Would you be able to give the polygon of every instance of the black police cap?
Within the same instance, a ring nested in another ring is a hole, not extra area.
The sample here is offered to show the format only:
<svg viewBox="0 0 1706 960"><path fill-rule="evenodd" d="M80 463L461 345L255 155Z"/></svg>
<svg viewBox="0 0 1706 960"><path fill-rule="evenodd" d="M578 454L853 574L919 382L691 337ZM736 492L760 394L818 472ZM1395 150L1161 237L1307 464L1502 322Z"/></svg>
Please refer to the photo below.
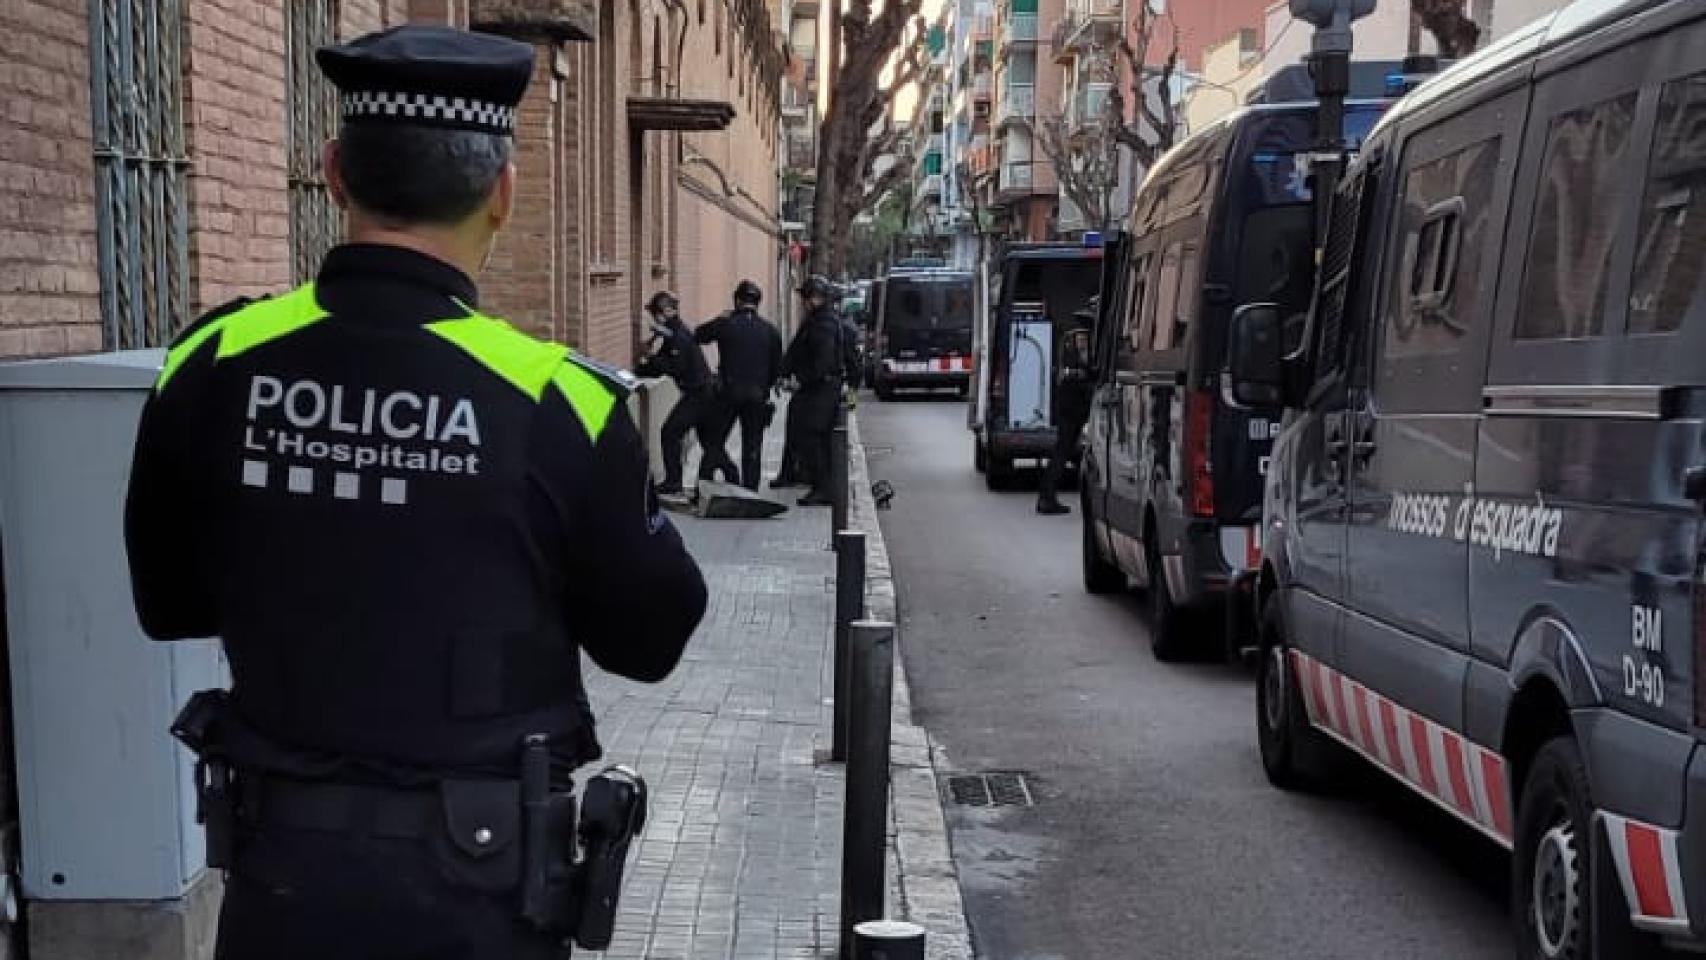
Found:
<svg viewBox="0 0 1706 960"><path fill-rule="evenodd" d="M514 131L516 110L531 77L534 57L532 46L502 37L439 26L408 25L368 34L349 42L320 48L315 57L322 71L340 92L340 109L343 123L398 123L509 135Z"/></svg>

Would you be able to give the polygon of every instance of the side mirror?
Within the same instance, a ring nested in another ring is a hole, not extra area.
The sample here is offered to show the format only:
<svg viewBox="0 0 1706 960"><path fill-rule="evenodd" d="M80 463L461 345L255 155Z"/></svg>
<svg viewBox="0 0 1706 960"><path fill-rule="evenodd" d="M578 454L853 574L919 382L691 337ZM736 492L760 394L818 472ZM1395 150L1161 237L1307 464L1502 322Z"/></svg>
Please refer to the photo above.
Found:
<svg viewBox="0 0 1706 960"><path fill-rule="evenodd" d="M1285 401L1284 323L1277 305L1269 303L1243 305L1233 314L1229 352L1232 400L1238 405L1247 408L1282 406Z"/></svg>

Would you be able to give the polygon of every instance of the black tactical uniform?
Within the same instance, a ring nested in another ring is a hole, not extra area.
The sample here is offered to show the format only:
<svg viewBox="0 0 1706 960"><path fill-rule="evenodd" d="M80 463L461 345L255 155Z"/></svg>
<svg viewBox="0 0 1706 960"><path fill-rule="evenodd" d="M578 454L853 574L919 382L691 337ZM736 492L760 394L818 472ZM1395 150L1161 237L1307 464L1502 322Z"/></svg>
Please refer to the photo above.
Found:
<svg viewBox="0 0 1706 960"><path fill-rule="evenodd" d="M707 606L700 570L653 498L642 440L623 403L632 380L479 313L475 284L450 264L397 246L345 245L327 255L317 280L279 297L228 305L198 320L172 346L141 421L127 506L126 537L138 615L152 638L222 637L234 682L216 726L219 752L236 766L236 843L229 855L218 956L229 960L560 957L558 941L520 920L516 903L523 843L517 767L524 736L547 734L555 785L601 754L581 677L580 650L607 671L649 681L669 674ZM482 68L494 113L514 106L531 71L531 48L495 37L411 26L322 52L322 65L344 87L353 63L454 57L447 74ZM425 70L397 82L415 90Z"/></svg>
<svg viewBox="0 0 1706 960"><path fill-rule="evenodd" d="M761 482L763 436L773 409L769 396L781 377L783 350L780 334L772 324L755 312L759 301L755 284L744 298L739 296L751 281L745 281L737 291L737 306L733 312L719 316L698 328L695 334L700 344L717 344L719 359L718 375L722 417L719 439L725 438L733 424L738 423L741 431L741 483L751 490L758 490Z"/></svg>
<svg viewBox="0 0 1706 960"><path fill-rule="evenodd" d="M817 300L789 347L784 363L784 373L797 381L799 386L791 401L790 424L797 427L797 450L812 489L799 502L803 505L826 505L831 502L829 467L831 441L840 394L843 370L843 338L841 318L829 301L833 288L821 278L812 277L801 290L808 301Z"/></svg>
<svg viewBox="0 0 1706 960"><path fill-rule="evenodd" d="M1057 365L1057 387L1055 395L1055 444L1039 486L1037 512L1048 514L1062 514L1070 511L1058 498L1059 485L1067 462L1078 457L1083 430L1091 410L1094 386L1089 376L1090 356L1085 348L1088 342L1087 333L1095 315L1082 311L1073 317L1075 328L1063 339Z"/></svg>
<svg viewBox="0 0 1706 960"><path fill-rule="evenodd" d="M659 293L648 306L654 317L654 349L636 368L644 376L669 376L675 383L681 395L660 429L665 478L661 492L680 493L683 467L683 440L689 430L695 431L700 441L701 457L698 475L701 480L710 480L720 470L727 479L738 481L737 469L726 453L718 435L718 409L712 373L694 334L675 311L673 294ZM667 314L659 308L666 300L671 307Z"/></svg>

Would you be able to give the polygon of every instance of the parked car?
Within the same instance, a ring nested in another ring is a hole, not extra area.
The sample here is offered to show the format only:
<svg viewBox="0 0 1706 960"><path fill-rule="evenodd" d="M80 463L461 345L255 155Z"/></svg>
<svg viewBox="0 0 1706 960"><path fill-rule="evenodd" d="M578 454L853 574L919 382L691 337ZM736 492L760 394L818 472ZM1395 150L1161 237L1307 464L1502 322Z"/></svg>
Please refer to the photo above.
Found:
<svg viewBox="0 0 1706 960"><path fill-rule="evenodd" d="M1336 194L1317 303L1297 353L1284 357L1286 303L1242 307L1232 329L1232 397L1258 409L1293 406L1271 455L1256 601L1263 625L1257 725L1267 777L1287 789L1327 778L1332 754L1353 751L1512 852L1513 915L1520 957L1624 959L1657 955L1663 945L1706 949L1706 567L1702 567L1706 463L1706 5L1694 0L1592 0L1573 5L1462 63L1399 103L1374 132Z"/></svg>
<svg viewBox="0 0 1706 960"><path fill-rule="evenodd" d="M1259 559L1262 475L1281 413L1277 408L1239 409L1222 400L1227 326L1235 303L1269 300L1296 314L1307 310L1313 285L1314 206L1298 161L1317 139L1314 103L1251 106L1187 139L1157 163L1138 192L1128 228L1108 249L1097 338L1098 381L1081 470L1084 580L1092 593L1123 589L1131 579L1147 592L1152 612L1150 639L1157 658L1172 659L1240 633L1237 629L1192 629L1187 614L1208 613L1213 628L1248 604L1226 605L1228 592ZM1352 101L1346 109L1347 135L1355 142L1372 126L1386 102Z"/></svg>

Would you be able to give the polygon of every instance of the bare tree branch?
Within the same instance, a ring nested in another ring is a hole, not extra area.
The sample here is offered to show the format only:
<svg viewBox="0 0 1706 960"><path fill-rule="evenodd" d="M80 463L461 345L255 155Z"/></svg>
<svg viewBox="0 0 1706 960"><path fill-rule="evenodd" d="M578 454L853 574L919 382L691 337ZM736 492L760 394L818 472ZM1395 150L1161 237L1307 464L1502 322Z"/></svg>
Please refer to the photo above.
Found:
<svg viewBox="0 0 1706 960"><path fill-rule="evenodd" d="M1117 187L1118 171L1117 153L1112 141L1099 135L1074 136L1066 119L1061 117L1040 118L1036 126L1036 141L1052 164L1056 178L1067 198L1082 214L1088 226L1098 230L1107 228L1112 211L1112 194Z"/></svg>

